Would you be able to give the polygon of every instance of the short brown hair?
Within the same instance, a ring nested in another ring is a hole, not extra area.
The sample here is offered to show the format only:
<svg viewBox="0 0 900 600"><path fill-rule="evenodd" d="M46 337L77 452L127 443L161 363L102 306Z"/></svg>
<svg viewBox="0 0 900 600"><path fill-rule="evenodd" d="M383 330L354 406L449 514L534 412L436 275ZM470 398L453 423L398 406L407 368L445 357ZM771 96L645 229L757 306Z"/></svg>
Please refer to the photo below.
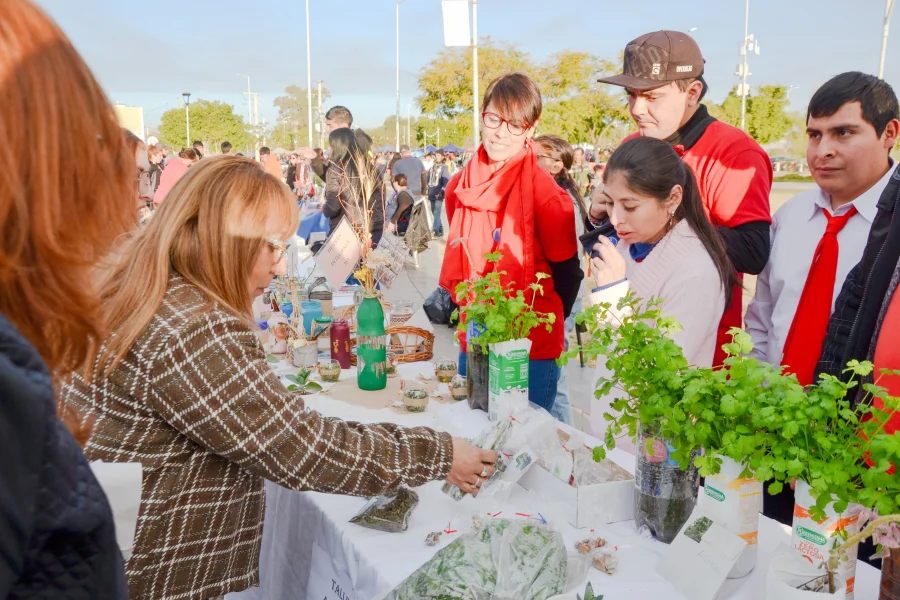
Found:
<svg viewBox="0 0 900 600"><path fill-rule="evenodd" d="M492 81L486 89L481 108L483 113L491 103L498 110L501 117L515 125L533 127L540 118L542 111L542 99L540 91L536 83L529 77L523 73L517 73L504 74Z"/></svg>
<svg viewBox="0 0 900 600"><path fill-rule="evenodd" d="M393 181L400 186L408 186L408 180L406 175L401 173L397 173L399 174L394 175Z"/></svg>
<svg viewBox="0 0 900 600"><path fill-rule="evenodd" d="M702 77L695 77L697 78L678 79L676 82L678 87L681 92L686 92L695 82L700 81L703 87L700 96L701 101L708 91L708 87L705 81Z"/></svg>
<svg viewBox="0 0 900 600"><path fill-rule="evenodd" d="M158 156L162 156L164 150L160 146L156 145L152 145L147 148L148 158L152 158Z"/></svg>

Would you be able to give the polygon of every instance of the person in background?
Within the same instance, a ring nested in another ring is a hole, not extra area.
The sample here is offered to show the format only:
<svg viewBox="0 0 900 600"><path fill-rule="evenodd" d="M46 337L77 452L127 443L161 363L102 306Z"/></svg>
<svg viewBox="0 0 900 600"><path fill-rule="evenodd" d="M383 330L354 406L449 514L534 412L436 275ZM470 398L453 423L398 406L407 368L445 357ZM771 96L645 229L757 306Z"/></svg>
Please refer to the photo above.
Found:
<svg viewBox="0 0 900 600"><path fill-rule="evenodd" d="M775 365L783 365L804 385L813 384L815 368L821 356L831 313L848 273L861 260L878 208L879 200L891 180L893 163L889 155L900 134L900 110L895 93L887 83L874 76L850 71L834 77L817 90L810 101L807 120L807 163L818 187L795 196L780 208L773 217L771 254L768 264L758 278L755 294L744 319L754 345L752 356ZM793 492L788 489L779 494L764 497L764 515L790 525L793 515Z"/></svg>
<svg viewBox="0 0 900 600"><path fill-rule="evenodd" d="M192 143L192 147L197 154L199 160L203 159L205 152L205 147L202 141L196 140Z"/></svg>
<svg viewBox="0 0 900 600"><path fill-rule="evenodd" d="M401 158L395 162L391 171L392 175L402 174L406 175L409 185L408 189L410 194L416 199L421 198L427 189L426 170L421 160L413 156L408 145L402 144L400 147Z"/></svg>
<svg viewBox="0 0 900 600"><path fill-rule="evenodd" d="M387 168L387 161L384 154L379 153L375 159L375 166L380 176L384 178Z"/></svg>
<svg viewBox="0 0 900 600"><path fill-rule="evenodd" d="M299 158L298 154L294 152L288 156L288 167L286 173L285 180L290 189L296 193L295 184L296 184L297 166Z"/></svg>
<svg viewBox="0 0 900 600"><path fill-rule="evenodd" d="M348 128L339 128L331 132L329 139L331 150L331 164L326 172L325 202L321 212L330 219L330 231L334 232L345 216L358 232L367 227L373 247L377 245L382 235L385 219L384 214L383 185L374 168L356 142L356 135ZM364 188L371 185L372 191L368 198L363 198Z"/></svg>
<svg viewBox="0 0 900 600"><path fill-rule="evenodd" d="M268 173L284 181L284 175L281 164L275 155L273 155L268 147L262 146L259 151L260 159L259 164Z"/></svg>
<svg viewBox="0 0 900 600"><path fill-rule="evenodd" d="M199 158L195 150L189 148L181 151L176 160L169 161L162 173L160 180L160 184L153 197L154 203L158 206L163 202L168 194L179 180L187 173L188 168L198 161Z"/></svg>
<svg viewBox="0 0 900 600"><path fill-rule="evenodd" d="M429 152L425 154L422 160L423 165L426 171L430 170L434 163L434 154Z"/></svg>
<svg viewBox="0 0 900 600"><path fill-rule="evenodd" d="M334 106L327 111L325 117L326 130L329 134L338 129L346 128L351 129L353 122L353 116L349 109L343 106ZM317 156L317 152L309 148L300 148L297 153L311 161L311 166L316 175L322 180L326 181L326 172L331 163L322 157ZM368 155L372 145L372 138L359 128L354 131L357 147L361 149L364 155Z"/></svg>
<svg viewBox="0 0 900 600"><path fill-rule="evenodd" d="M428 170L427 179L427 192L433 218L433 234L435 238L439 238L443 236L442 209L444 200L445 190L450 178L450 174L447 166L445 162L445 156L443 150L437 150L434 154L433 163L432 167Z"/></svg>
<svg viewBox="0 0 900 600"><path fill-rule="evenodd" d="M388 225L388 229L393 233L400 235L404 235L409 224L409 216L414 203L412 196L407 192L407 178L404 174L399 174L394 177L392 184L397 196L396 203L396 209L390 219Z"/></svg>
<svg viewBox="0 0 900 600"><path fill-rule="evenodd" d="M544 292L534 300L535 311L554 314L556 322L561 323L571 312L583 274L580 268L572 200L536 162L536 146L532 138L543 109L539 87L526 75L514 72L495 79L487 88L481 106L483 129L483 141L474 157L462 171L452 178L446 190L446 207L451 240L465 236L468 254L462 244L447 246L438 283L465 309L466 298L456 298L456 286L476 273L481 277L492 267L483 256L490 252L500 252L502 257L496 267L497 272L505 272L501 280L516 290L527 290L541 272L550 276L540 281ZM532 344L529 367L529 396L531 401L551 412L555 400L559 370L556 361L564 350L564 328L557 325L551 328L537 327L531 333Z"/></svg>
<svg viewBox="0 0 900 600"><path fill-rule="evenodd" d="M585 152L583 148L575 148L573 152L573 163L569 171L570 176L575 182L578 187L579 193L583 196L589 194L591 185L593 181L594 175L592 168L585 162Z"/></svg>
<svg viewBox="0 0 900 600"><path fill-rule="evenodd" d="M154 192L158 189L162 174L162 168L163 152L161 147L157 145L152 145L147 148L147 155L150 165L150 175L152 188Z"/></svg>
<svg viewBox="0 0 900 600"><path fill-rule="evenodd" d="M772 165L764 150L746 133L711 117L701 101L708 89L703 78L704 60L695 41L688 34L672 31L658 31L641 36L627 44L624 55L624 73L597 81L626 88L631 116L640 130L625 141L641 136L664 140L675 148L695 173L701 196L711 221L720 230L731 262L739 273L759 274L767 263L770 249L769 234L771 219L769 200L772 182ZM714 365L725 359L721 346L731 340L726 331L742 325L742 289L739 283L730 296L731 302L720 324Z"/></svg>
<svg viewBox="0 0 900 600"><path fill-rule="evenodd" d="M151 171L151 164L148 158L149 154L144 142L129 130L123 128L122 132L125 137L127 148L135 163L136 171L134 185L137 212L140 226L145 226L153 214L155 207L153 200L154 194Z"/></svg>
<svg viewBox="0 0 900 600"><path fill-rule="evenodd" d="M590 189L590 194L593 194L594 190L598 187L602 187L603 173L607 164L600 162L593 165L594 177Z"/></svg>
<svg viewBox="0 0 900 600"><path fill-rule="evenodd" d="M95 266L114 249L116 242L136 228L135 193L135 154L129 151L115 113L103 90L63 32L37 6L25 0L0 1L0 168L0 282L0 553L0 599L63 598L69 600L128 599L124 568L109 502L80 448L91 432L77 415L58 402L55 391L69 372L87 366L94 343L107 337L94 280ZM64 140L81 140L76 161Z"/></svg>
<svg viewBox="0 0 900 600"><path fill-rule="evenodd" d="M96 367L87 378L78 373L62 388L65 399L95 421L86 451L90 458L112 462L140 459L144 466L140 514L127 576L132 600L172 600L178 598L209 598L259 585L259 557L263 526L265 478L291 489L368 497L445 478L474 493L493 470L496 454L427 428L405 429L392 424L363 425L324 417L306 407L302 396L288 391L266 361L266 353L255 333L252 304L278 274L285 274L285 252L300 220L296 199L278 178L262 171L252 159L216 157L199 163L173 192L173 200L162 205L143 235L132 237L102 280L102 309L114 334L92 358Z"/></svg>
<svg viewBox="0 0 900 600"><path fill-rule="evenodd" d="M220 145L222 155L230 155L232 151L233 146L232 145L229 141L224 141L226 142L222 142L221 147Z"/></svg>
<svg viewBox="0 0 900 600"><path fill-rule="evenodd" d="M394 152L388 162L387 168L387 172L392 178L393 174L393 169L395 164L402 158L400 152Z"/></svg>
<svg viewBox="0 0 900 600"><path fill-rule="evenodd" d="M446 162L450 176L454 175L459 169L456 158L453 152L447 152L446 155Z"/></svg>
<svg viewBox="0 0 900 600"><path fill-rule="evenodd" d="M569 173L574 161L574 151L570 144L560 136L544 135L535 138L538 152L537 165L551 175L559 186L563 188L571 197L575 210L575 230L576 236L584 235L587 210L584 200L580 193L578 184L572 179ZM553 416L565 424L574 425L566 375L564 366L560 371L557 387L557 393L552 412ZM575 315L582 311L582 302L586 290L582 280L572 312L565 320L565 347L569 347L569 336L576 326ZM582 253L581 260L590 259L586 253Z"/></svg>
<svg viewBox="0 0 900 600"><path fill-rule="evenodd" d="M163 157L161 163L163 169L165 168L168 162L169 152L170 152L169 147L165 144L160 144L160 147L162 150Z"/></svg>
<svg viewBox="0 0 900 600"><path fill-rule="evenodd" d="M591 305L610 302L613 307L631 290L644 302L658 297L663 315L674 318L683 328L672 335L690 365L708 367L713 364L719 322L733 292L737 277L719 233L709 222L693 171L667 142L646 137L625 141L612 155L605 171L602 195L611 222L619 239L617 245L602 235L594 249L600 256L591 260L595 286L588 297ZM607 425L602 415L610 410L615 394L592 401L591 422L594 435L603 438ZM598 374L605 374L604 361L598 361Z"/></svg>

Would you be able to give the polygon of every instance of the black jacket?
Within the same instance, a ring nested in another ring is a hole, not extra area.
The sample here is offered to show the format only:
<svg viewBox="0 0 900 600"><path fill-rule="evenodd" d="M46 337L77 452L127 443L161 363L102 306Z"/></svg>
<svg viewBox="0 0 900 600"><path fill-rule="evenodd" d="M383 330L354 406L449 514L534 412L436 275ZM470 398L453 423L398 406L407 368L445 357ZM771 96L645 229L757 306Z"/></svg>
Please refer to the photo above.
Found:
<svg viewBox="0 0 900 600"><path fill-rule="evenodd" d="M112 514L106 498L77 443L56 414L50 374L37 352L4 317L0 314L0 598L57 599L119 599L128 597L123 561L116 542Z"/></svg>
<svg viewBox="0 0 900 600"><path fill-rule="evenodd" d="M836 302L830 319L821 357L817 367L817 374L826 373L847 378L842 372L851 359L866 360L878 318L892 275L900 257L900 164L898 164L890 181L879 198L878 211L872 225L862 259L848 274Z"/></svg>
<svg viewBox="0 0 900 600"><path fill-rule="evenodd" d="M358 177L351 175L352 171L346 170L339 164L331 163L326 171L325 202L322 211L325 216L330 218L330 230L333 232L349 208L352 214L346 214L351 223L361 220L360 186ZM369 232L373 233L383 230L384 220L383 184L373 166L367 165L372 171L371 176L376 183L375 188L364 209L371 211Z"/></svg>

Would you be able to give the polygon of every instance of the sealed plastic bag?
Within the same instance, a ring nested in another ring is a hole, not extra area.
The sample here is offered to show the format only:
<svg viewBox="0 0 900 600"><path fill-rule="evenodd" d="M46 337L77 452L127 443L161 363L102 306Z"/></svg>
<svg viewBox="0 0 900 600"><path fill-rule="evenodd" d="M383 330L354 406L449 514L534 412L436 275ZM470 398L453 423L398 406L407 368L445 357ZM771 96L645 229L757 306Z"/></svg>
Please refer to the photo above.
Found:
<svg viewBox="0 0 900 600"><path fill-rule="evenodd" d="M371 529L392 533L405 532L408 528L408 520L413 510L418 505L418 494L404 487L400 487L395 493L373 497L349 522Z"/></svg>
<svg viewBox="0 0 900 600"><path fill-rule="evenodd" d="M547 527L533 522L497 519L486 522L480 531L463 535L435 555L431 560L416 571L387 596L385 600L423 600L445 598L461 600L544 600L565 591L568 575L568 558L561 534Z"/></svg>
<svg viewBox="0 0 900 600"><path fill-rule="evenodd" d="M490 429L478 440L473 444L483 449L493 450L500 455L512 430L512 423L511 419L507 418L499 421L495 426ZM444 484L442 491L446 493L456 500L461 500L467 493L449 482ZM483 487L500 474L506 463L497 462L497 469L492 477L482 484Z"/></svg>

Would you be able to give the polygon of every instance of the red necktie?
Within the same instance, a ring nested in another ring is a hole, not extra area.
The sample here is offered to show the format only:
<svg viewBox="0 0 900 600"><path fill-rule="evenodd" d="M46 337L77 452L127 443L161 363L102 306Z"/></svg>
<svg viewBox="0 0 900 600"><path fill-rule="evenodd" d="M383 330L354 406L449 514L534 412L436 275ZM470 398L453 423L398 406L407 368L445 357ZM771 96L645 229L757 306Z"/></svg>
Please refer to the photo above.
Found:
<svg viewBox="0 0 900 600"><path fill-rule="evenodd" d="M830 315L835 283L839 252L837 235L857 211L854 206L843 215L838 217L830 215L824 208L823 213L828 220L826 231L817 246L794 318L785 343L782 362L785 371L795 373L799 382L803 385L812 384L815 368L820 357Z"/></svg>

